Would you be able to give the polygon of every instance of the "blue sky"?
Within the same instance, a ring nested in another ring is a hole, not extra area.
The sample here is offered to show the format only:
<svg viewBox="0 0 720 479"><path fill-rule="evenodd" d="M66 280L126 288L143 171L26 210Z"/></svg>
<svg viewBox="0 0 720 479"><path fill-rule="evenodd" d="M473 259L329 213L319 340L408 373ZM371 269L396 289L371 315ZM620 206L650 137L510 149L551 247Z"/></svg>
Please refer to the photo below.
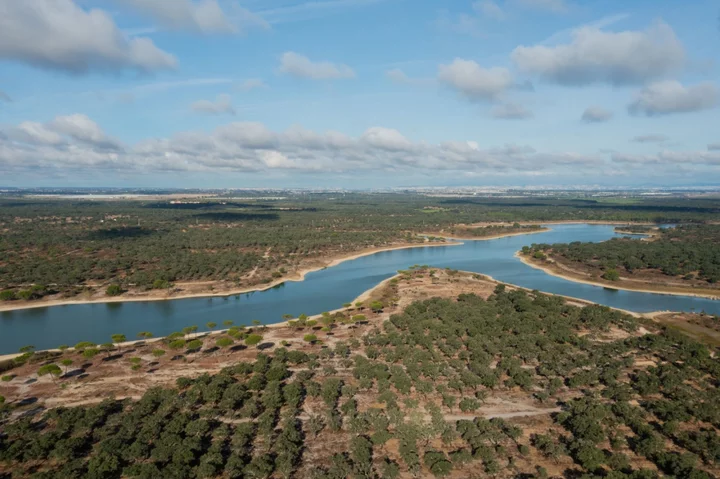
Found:
<svg viewBox="0 0 720 479"><path fill-rule="evenodd" d="M321 186L358 187L448 185L719 185L720 179L720 125L717 54L720 37L717 1L445 0L23 0L0 0L0 186L153 186L208 187Z"/></svg>

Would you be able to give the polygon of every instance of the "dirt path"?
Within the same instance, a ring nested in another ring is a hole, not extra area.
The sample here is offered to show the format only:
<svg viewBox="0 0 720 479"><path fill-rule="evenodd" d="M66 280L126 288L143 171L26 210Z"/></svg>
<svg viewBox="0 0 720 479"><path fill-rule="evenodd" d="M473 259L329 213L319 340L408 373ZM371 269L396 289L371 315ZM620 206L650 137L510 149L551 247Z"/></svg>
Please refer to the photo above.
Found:
<svg viewBox="0 0 720 479"><path fill-rule="evenodd" d="M550 414L563 411L558 406L557 408L539 409L531 409L522 411L510 412L483 412L482 409L476 414L445 414L444 416L447 421L469 420L473 420L477 417L483 417L487 419L498 418L503 418L503 419L519 417L527 417Z"/></svg>

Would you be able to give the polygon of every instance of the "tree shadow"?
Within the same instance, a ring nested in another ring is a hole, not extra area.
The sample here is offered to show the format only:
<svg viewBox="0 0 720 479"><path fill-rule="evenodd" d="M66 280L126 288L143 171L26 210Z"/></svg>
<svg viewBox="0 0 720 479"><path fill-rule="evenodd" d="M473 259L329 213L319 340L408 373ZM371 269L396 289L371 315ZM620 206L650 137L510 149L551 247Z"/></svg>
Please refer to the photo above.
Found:
<svg viewBox="0 0 720 479"><path fill-rule="evenodd" d="M59 377L62 379L69 379L74 377L78 377L86 373L84 369L74 369L76 370L69 371L61 376Z"/></svg>
<svg viewBox="0 0 720 479"><path fill-rule="evenodd" d="M31 397L25 398L17 402L16 405L20 407L26 406L34 404L38 402L38 398L33 396L34 397Z"/></svg>
<svg viewBox="0 0 720 479"><path fill-rule="evenodd" d="M106 357L102 359L102 362L110 362L115 361L122 358L124 356L121 352L121 354L117 354Z"/></svg>
<svg viewBox="0 0 720 479"><path fill-rule="evenodd" d="M213 346L213 347L206 349L203 352L203 354L208 355L214 354L215 352L219 351L220 348L216 346Z"/></svg>
<svg viewBox="0 0 720 479"><path fill-rule="evenodd" d="M281 217L275 213L253 213L231 212L208 212L194 215L195 218L205 220L229 222L252 221L276 221Z"/></svg>
<svg viewBox="0 0 720 479"><path fill-rule="evenodd" d="M158 371L160 369L156 368L153 368L146 371L147 374L152 374Z"/></svg>
<svg viewBox="0 0 720 479"><path fill-rule="evenodd" d="M43 406L39 406L32 409L23 412L18 415L18 419L20 419L38 416L38 415L42 413L47 409Z"/></svg>
<svg viewBox="0 0 720 479"><path fill-rule="evenodd" d="M239 344L241 345L236 345L230 348L230 351L233 352L238 352L246 349L248 348L244 345L243 345Z"/></svg>
<svg viewBox="0 0 720 479"><path fill-rule="evenodd" d="M275 346L275 343L271 342L264 342L266 343L259 344L257 347L258 350L266 350L271 348Z"/></svg>
<svg viewBox="0 0 720 479"><path fill-rule="evenodd" d="M37 380L36 378L29 378L22 384L30 385L28 384L33 384L38 381Z"/></svg>
<svg viewBox="0 0 720 479"><path fill-rule="evenodd" d="M126 227L117 227L106 229L100 229L92 231L87 234L87 239L92 240L105 240L127 238L136 238L149 236L154 234L154 231L138 226L128 226Z"/></svg>

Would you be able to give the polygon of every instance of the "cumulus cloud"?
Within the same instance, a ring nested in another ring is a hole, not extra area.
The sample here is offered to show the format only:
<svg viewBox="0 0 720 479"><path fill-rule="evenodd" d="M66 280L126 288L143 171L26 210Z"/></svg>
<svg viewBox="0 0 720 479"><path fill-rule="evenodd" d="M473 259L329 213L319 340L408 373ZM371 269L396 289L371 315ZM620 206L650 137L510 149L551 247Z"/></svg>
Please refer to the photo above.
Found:
<svg viewBox="0 0 720 479"><path fill-rule="evenodd" d="M8 140L21 144L23 148L34 147L55 147L63 151L74 148L83 148L91 150L121 152L124 148L122 144L105 133L99 125L82 113L64 116L59 116L47 123L27 121L6 130L4 135Z"/></svg>
<svg viewBox="0 0 720 479"><path fill-rule="evenodd" d="M681 69L685 61L685 50L670 26L664 23L658 23L644 31L606 32L595 26L585 26L573 31L571 43L554 46L519 46L512 53L511 57L521 71L539 76L545 80L567 86L581 86L596 83L607 83L616 86L638 84L664 77Z"/></svg>
<svg viewBox="0 0 720 479"><path fill-rule="evenodd" d="M712 143L707 145L707 147L709 151L720 151L720 143Z"/></svg>
<svg viewBox="0 0 720 479"><path fill-rule="evenodd" d="M413 150L414 148L413 144L398 131L394 129L390 129L381 127L374 127L369 129L362 135L361 140L371 146L377 148L393 152L408 152Z"/></svg>
<svg viewBox="0 0 720 479"><path fill-rule="evenodd" d="M438 80L455 90L468 99L475 101L482 100L495 100L514 83L511 73L505 68L500 67L484 68L474 61L457 58L450 65L439 65Z"/></svg>
<svg viewBox="0 0 720 479"><path fill-rule="evenodd" d="M584 112L581 118L583 122L590 123L601 123L609 121L613 116L612 112L600 107L588 107Z"/></svg>
<svg viewBox="0 0 720 479"><path fill-rule="evenodd" d="M243 28L254 26L269 28L267 22L257 15L241 7L236 3L232 4L234 20L231 20L229 15L219 4L217 0L118 0L150 16L162 26L169 29L190 31L199 33L210 34L214 33L225 34L240 33Z"/></svg>
<svg viewBox="0 0 720 479"><path fill-rule="evenodd" d="M692 166L720 166L720 152L712 151L663 151L655 155L635 155L616 153L612 155L612 162L633 166L658 165L667 167L673 170L676 168L689 165Z"/></svg>
<svg viewBox="0 0 720 479"><path fill-rule="evenodd" d="M128 174L142 174L150 172L262 172L275 171L329 173L383 172L435 174L439 171L456 171L464 173L535 175L567 170L568 166L596 168L603 158L570 152L542 153L526 145L508 145L492 148L481 148L476 141L451 141L435 144L411 140L395 129L376 126L355 137L332 131L315 132L296 125L284 131L274 131L257 122L235 122L221 126L210 132L183 132L168 138L149 139L121 149L99 147L108 142L108 136L93 122L81 114L58 118L45 124L27 123L11 128L0 129L0 172L9 172L41 168L45 171L65 171L121 170Z"/></svg>
<svg viewBox="0 0 720 479"><path fill-rule="evenodd" d="M245 92L257 89L269 88L267 84L263 80L259 78L252 78L244 81L237 85L237 89Z"/></svg>
<svg viewBox="0 0 720 479"><path fill-rule="evenodd" d="M495 106L491 111L491 115L496 119L519 120L531 118L534 116L533 113L520 104L514 103L506 103L504 104Z"/></svg>
<svg viewBox="0 0 720 479"><path fill-rule="evenodd" d="M236 112L232 104L232 99L230 95L222 94L217 96L216 101L204 100L195 101L191 106L192 110L197 113L212 114L216 115L221 114L228 114L235 115Z"/></svg>
<svg viewBox="0 0 720 479"><path fill-rule="evenodd" d="M119 72L127 69L145 72L175 68L177 63L175 57L159 49L149 38L126 38L107 13L99 9L83 10L72 0L38 0L26 1L0 0L0 59L17 61L38 67L63 71L74 74L82 74L90 71Z"/></svg>
<svg viewBox="0 0 720 479"><path fill-rule="evenodd" d="M305 56L292 52L287 52L282 55L279 69L281 73L289 74L296 77L317 80L342 79L351 78L355 78L355 73L349 66L325 61L314 62Z"/></svg>
<svg viewBox="0 0 720 479"><path fill-rule="evenodd" d="M634 115L657 116L698 111L712 108L716 106L720 97L720 92L714 83L706 82L686 87L679 82L670 80L651 84L645 87L636 95L635 99L628 107L628 111Z"/></svg>
<svg viewBox="0 0 720 479"><path fill-rule="evenodd" d="M117 141L107 136L97 123L85 115L81 114L74 114L66 116L59 116L47 124L47 127L53 131L72 138L78 141L99 149L122 150L122 145Z"/></svg>
<svg viewBox="0 0 720 479"><path fill-rule="evenodd" d="M649 135L643 135L637 136L632 139L633 142L642 143L661 143L665 142L669 140L668 136L660 134L651 134Z"/></svg>
<svg viewBox="0 0 720 479"><path fill-rule="evenodd" d="M29 144L36 145L60 145L65 143L65 139L58 133L50 129L45 125L38 122L27 121L19 124L18 126L7 131L5 136L10 139Z"/></svg>

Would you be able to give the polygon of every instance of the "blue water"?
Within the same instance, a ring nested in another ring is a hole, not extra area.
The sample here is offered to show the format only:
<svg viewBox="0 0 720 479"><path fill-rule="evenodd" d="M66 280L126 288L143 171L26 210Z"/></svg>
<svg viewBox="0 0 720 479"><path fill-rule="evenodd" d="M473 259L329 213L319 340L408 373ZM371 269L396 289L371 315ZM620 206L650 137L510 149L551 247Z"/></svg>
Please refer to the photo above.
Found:
<svg viewBox="0 0 720 479"><path fill-rule="evenodd" d="M62 344L72 345L80 341L107 342L112 334L121 333L132 339L141 331L150 331L156 336L165 335L191 325L198 325L202 331L206 323L233 320L236 325L249 325L254 319L266 324L281 322L283 314L316 314L338 308L402 269L417 264L471 271L489 275L498 280L532 289L579 298L614 307L639 312L663 310L682 311L705 311L712 314L720 314L720 301L700 298L622 291L576 283L557 278L523 264L513 255L524 246L534 243L565 243L575 241L603 241L618 235L608 225L565 224L551 226L552 230L545 233L510 237L485 241L466 241L462 246L432 247L387 251L345 262L337 266L308 274L303 282L289 282L275 289L223 298L201 298L158 301L56 306L0 313L0 354L16 352L22 346L31 344L40 349L52 348Z"/></svg>

